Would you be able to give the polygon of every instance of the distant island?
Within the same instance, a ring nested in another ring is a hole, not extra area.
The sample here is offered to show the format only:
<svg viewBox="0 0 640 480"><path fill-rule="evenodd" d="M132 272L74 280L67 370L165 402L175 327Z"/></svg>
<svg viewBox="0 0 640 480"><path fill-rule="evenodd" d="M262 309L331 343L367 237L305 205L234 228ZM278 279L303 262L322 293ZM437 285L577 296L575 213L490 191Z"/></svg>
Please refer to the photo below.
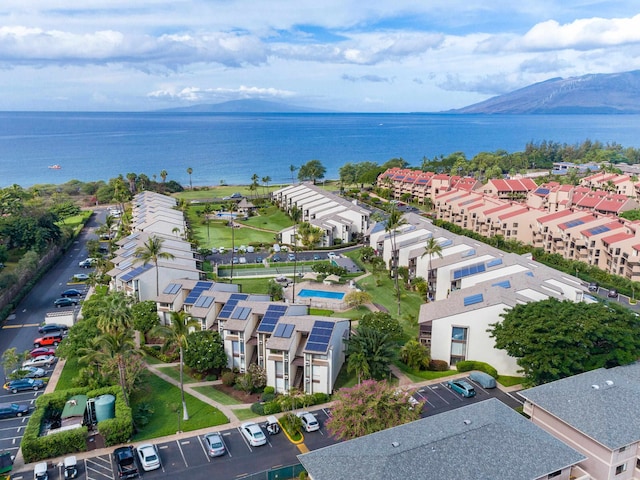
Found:
<svg viewBox="0 0 640 480"><path fill-rule="evenodd" d="M640 114L640 70L613 74L590 74L578 77L564 78L554 78L459 109L451 110L445 113L475 114Z"/></svg>
<svg viewBox="0 0 640 480"><path fill-rule="evenodd" d="M203 104L159 110L160 112L209 113L330 113L330 111L269 101L254 99L240 99L214 104Z"/></svg>

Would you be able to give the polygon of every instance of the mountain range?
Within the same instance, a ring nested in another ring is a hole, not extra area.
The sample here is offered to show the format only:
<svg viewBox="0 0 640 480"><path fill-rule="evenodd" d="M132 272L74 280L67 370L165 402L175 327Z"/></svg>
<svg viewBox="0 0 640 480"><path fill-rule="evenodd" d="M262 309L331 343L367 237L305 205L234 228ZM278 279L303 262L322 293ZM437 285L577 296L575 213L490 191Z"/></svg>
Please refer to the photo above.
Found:
<svg viewBox="0 0 640 480"><path fill-rule="evenodd" d="M634 71L610 74L590 74L578 77L562 78L554 78L538 83L461 108L439 113L473 114L640 114L640 70ZM213 113L330 113L332 111L263 100L244 99L212 104L203 104L160 110L164 112Z"/></svg>
<svg viewBox="0 0 640 480"><path fill-rule="evenodd" d="M448 111L447 113L475 114L640 114L640 70L620 73L608 74L590 74L578 77L562 78L554 78L538 83L462 108Z"/></svg>

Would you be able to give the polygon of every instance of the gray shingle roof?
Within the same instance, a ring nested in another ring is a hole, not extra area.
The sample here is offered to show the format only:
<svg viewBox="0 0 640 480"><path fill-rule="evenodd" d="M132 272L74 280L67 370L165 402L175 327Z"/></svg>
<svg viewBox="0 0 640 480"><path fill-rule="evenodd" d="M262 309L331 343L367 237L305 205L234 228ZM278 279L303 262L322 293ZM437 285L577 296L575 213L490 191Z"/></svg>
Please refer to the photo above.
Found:
<svg viewBox="0 0 640 480"><path fill-rule="evenodd" d="M473 479L510 480L532 480L583 461L585 457L541 429L496 399L490 399L356 439L297 456L314 480L330 480L345 478L347 471L349 478L383 478L387 480L403 480L410 478L448 480ZM399 443L395 448L393 442Z"/></svg>
<svg viewBox="0 0 640 480"><path fill-rule="evenodd" d="M610 449L615 450L640 440L640 409L638 401L640 397L640 362L629 365L607 369L602 368L539 386L520 392L526 399Z"/></svg>

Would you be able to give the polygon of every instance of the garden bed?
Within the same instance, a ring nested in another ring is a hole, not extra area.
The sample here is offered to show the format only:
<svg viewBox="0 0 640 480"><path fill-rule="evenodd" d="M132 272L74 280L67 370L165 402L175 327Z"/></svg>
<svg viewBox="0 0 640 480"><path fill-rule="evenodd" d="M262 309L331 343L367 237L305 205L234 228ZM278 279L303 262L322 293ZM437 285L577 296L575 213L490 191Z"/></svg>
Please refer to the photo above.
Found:
<svg viewBox="0 0 640 480"><path fill-rule="evenodd" d="M227 386L223 384L217 384L212 387L216 389L237 400L239 403L250 404L260 401L261 397L261 393L247 393L243 391L238 390L231 386Z"/></svg>

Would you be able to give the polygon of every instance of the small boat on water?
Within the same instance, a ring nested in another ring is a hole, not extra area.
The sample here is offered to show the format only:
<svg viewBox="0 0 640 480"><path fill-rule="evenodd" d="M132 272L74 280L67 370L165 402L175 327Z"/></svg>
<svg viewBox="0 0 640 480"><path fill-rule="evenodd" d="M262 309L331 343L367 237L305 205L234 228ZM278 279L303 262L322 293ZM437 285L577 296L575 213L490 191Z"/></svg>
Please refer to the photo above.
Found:
<svg viewBox="0 0 640 480"><path fill-rule="evenodd" d="M49 165L48 168L51 169L59 169L63 168L58 164L55 164L53 165Z"/></svg>

